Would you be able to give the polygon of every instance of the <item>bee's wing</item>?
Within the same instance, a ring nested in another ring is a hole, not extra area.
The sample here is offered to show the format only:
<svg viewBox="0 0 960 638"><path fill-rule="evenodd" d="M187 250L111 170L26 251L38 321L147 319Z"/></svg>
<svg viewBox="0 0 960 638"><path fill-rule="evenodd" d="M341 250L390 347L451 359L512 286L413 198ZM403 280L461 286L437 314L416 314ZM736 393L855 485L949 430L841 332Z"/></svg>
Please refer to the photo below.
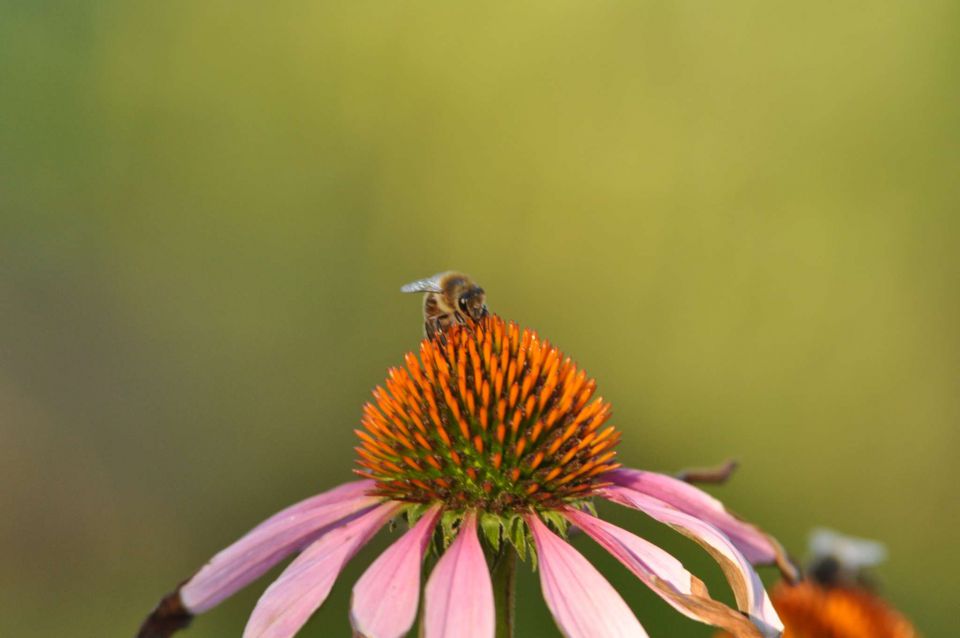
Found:
<svg viewBox="0 0 960 638"><path fill-rule="evenodd" d="M810 539L810 550L815 558L831 557L839 561L842 566L852 570L859 570L866 567L873 567L884 561L886 557L886 549L883 544L875 541L842 535L834 531L822 528L816 528L812 533Z"/></svg>
<svg viewBox="0 0 960 638"><path fill-rule="evenodd" d="M442 279L447 273L439 273L429 278L421 279L407 284L401 287L401 292L406 293L414 293L425 292L442 293L442 288L440 284Z"/></svg>

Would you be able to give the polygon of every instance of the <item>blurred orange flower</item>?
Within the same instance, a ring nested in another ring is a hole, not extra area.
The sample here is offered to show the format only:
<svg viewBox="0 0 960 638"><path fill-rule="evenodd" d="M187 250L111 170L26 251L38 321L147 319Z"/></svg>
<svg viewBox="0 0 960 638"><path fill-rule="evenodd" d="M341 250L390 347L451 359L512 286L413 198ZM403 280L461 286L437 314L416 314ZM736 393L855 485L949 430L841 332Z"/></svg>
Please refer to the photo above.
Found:
<svg viewBox="0 0 960 638"><path fill-rule="evenodd" d="M773 603L785 625L784 638L915 638L918 634L909 621L874 593L864 588L840 586L826 586L807 580L794 585L779 582L771 593Z"/></svg>

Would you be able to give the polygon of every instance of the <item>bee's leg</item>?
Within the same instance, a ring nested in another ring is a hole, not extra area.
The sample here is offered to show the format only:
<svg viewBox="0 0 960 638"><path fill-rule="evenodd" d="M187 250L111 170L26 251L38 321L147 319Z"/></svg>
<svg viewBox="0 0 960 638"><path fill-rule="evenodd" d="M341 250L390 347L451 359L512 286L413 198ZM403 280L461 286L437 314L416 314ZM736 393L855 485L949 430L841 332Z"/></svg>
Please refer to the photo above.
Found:
<svg viewBox="0 0 960 638"><path fill-rule="evenodd" d="M442 322L443 315L437 315L433 316L430 316L426 318L424 326L425 334L428 339L433 339L438 334L443 332L445 328Z"/></svg>
<svg viewBox="0 0 960 638"><path fill-rule="evenodd" d="M725 483L737 468L738 462L734 460L729 460L721 465L709 468L700 468L683 470L674 475L676 478L689 483L720 484Z"/></svg>

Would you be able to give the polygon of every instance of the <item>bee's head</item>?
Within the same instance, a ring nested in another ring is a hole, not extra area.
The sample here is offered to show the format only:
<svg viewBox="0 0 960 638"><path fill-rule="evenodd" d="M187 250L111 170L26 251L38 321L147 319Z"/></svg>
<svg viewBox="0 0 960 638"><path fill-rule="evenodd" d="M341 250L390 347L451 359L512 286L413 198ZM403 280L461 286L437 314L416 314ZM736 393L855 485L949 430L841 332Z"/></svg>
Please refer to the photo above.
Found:
<svg viewBox="0 0 960 638"><path fill-rule="evenodd" d="M475 321L480 320L488 314L487 308L485 304L485 293L483 289L478 286L474 286L469 289L461 293L458 299L458 310L465 316L470 318Z"/></svg>

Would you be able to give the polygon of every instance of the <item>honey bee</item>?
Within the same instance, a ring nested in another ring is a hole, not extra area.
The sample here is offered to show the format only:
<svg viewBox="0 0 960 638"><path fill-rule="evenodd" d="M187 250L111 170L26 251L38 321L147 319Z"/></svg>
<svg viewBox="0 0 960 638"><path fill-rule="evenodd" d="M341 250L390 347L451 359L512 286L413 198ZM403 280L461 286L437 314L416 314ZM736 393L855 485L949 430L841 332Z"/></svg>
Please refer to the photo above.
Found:
<svg viewBox="0 0 960 638"><path fill-rule="evenodd" d="M403 286L400 292L409 293L425 292L423 307L425 335L431 338L455 324L465 324L469 321L477 321L489 314L485 302L485 291L465 274L453 271L447 271L428 278L412 282Z"/></svg>
<svg viewBox="0 0 960 638"><path fill-rule="evenodd" d="M808 577L825 586L870 586L868 569L875 567L886 560L887 554L885 546L877 541L847 536L825 528L816 528L810 535L809 543L810 563L807 570Z"/></svg>

